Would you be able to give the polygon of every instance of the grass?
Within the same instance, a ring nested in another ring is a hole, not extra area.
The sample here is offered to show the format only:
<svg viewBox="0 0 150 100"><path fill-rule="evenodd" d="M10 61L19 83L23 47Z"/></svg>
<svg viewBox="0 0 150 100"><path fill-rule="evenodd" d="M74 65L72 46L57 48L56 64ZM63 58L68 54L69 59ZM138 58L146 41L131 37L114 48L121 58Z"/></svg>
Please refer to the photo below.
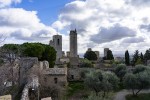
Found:
<svg viewBox="0 0 150 100"><path fill-rule="evenodd" d="M79 91L84 89L84 83L82 82L69 82L68 88L67 91L67 95L68 97L73 95L75 93Z"/></svg>
<svg viewBox="0 0 150 100"><path fill-rule="evenodd" d="M126 96L126 100L150 100L150 93L145 93L141 94L137 95L139 96L135 96L131 95L131 94Z"/></svg>

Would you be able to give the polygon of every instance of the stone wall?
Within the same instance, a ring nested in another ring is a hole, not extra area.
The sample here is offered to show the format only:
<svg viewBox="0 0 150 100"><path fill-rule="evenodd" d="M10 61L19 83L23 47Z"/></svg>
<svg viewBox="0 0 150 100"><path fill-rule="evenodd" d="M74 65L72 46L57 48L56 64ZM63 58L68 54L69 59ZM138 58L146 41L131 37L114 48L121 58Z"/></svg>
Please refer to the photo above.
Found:
<svg viewBox="0 0 150 100"><path fill-rule="evenodd" d="M32 57L27 57L29 58L21 58L19 66L20 66L20 73L19 71L20 75L19 80L20 78L19 82L20 80L20 85L28 84L27 83L27 77L29 73L28 73L33 66L34 64L38 64L38 58L34 57L30 58Z"/></svg>

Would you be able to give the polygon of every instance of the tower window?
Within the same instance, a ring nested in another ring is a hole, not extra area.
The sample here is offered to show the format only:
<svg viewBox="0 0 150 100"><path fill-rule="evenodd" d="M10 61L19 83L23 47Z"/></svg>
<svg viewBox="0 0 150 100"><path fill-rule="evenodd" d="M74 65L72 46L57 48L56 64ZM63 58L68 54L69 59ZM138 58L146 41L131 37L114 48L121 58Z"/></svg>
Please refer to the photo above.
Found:
<svg viewBox="0 0 150 100"><path fill-rule="evenodd" d="M57 43L59 46L60 41L58 38Z"/></svg>
<svg viewBox="0 0 150 100"><path fill-rule="evenodd" d="M71 75L71 79L74 79L74 75Z"/></svg>
<svg viewBox="0 0 150 100"><path fill-rule="evenodd" d="M54 83L57 84L58 79L56 78L54 78Z"/></svg>

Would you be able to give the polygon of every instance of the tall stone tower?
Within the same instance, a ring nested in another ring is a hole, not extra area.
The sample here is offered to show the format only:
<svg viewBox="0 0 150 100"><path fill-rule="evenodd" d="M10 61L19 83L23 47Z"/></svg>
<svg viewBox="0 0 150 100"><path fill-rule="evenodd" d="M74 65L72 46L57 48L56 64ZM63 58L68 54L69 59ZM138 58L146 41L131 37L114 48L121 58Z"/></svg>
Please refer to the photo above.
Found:
<svg viewBox="0 0 150 100"><path fill-rule="evenodd" d="M62 57L62 36L60 35L54 35L53 38L54 39L50 41L50 46L54 47L55 51L56 49L57 55L56 59L58 59Z"/></svg>
<svg viewBox="0 0 150 100"><path fill-rule="evenodd" d="M78 56L77 53L77 33L76 28L75 30L71 30L70 33L70 57L77 57Z"/></svg>
<svg viewBox="0 0 150 100"><path fill-rule="evenodd" d="M71 67L77 67L78 65L78 54L77 41L77 33L76 28L75 30L71 30L70 33L70 63Z"/></svg>

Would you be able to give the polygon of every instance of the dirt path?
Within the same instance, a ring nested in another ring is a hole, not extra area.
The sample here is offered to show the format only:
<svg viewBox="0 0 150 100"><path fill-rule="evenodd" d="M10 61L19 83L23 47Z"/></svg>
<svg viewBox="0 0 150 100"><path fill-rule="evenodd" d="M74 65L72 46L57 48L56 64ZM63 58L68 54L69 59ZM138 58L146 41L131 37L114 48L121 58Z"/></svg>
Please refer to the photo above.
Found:
<svg viewBox="0 0 150 100"><path fill-rule="evenodd" d="M126 95L131 94L132 94L132 92L127 90L123 90L119 92L115 95L114 100L126 100L125 97ZM139 93L150 93L150 90L143 90Z"/></svg>

